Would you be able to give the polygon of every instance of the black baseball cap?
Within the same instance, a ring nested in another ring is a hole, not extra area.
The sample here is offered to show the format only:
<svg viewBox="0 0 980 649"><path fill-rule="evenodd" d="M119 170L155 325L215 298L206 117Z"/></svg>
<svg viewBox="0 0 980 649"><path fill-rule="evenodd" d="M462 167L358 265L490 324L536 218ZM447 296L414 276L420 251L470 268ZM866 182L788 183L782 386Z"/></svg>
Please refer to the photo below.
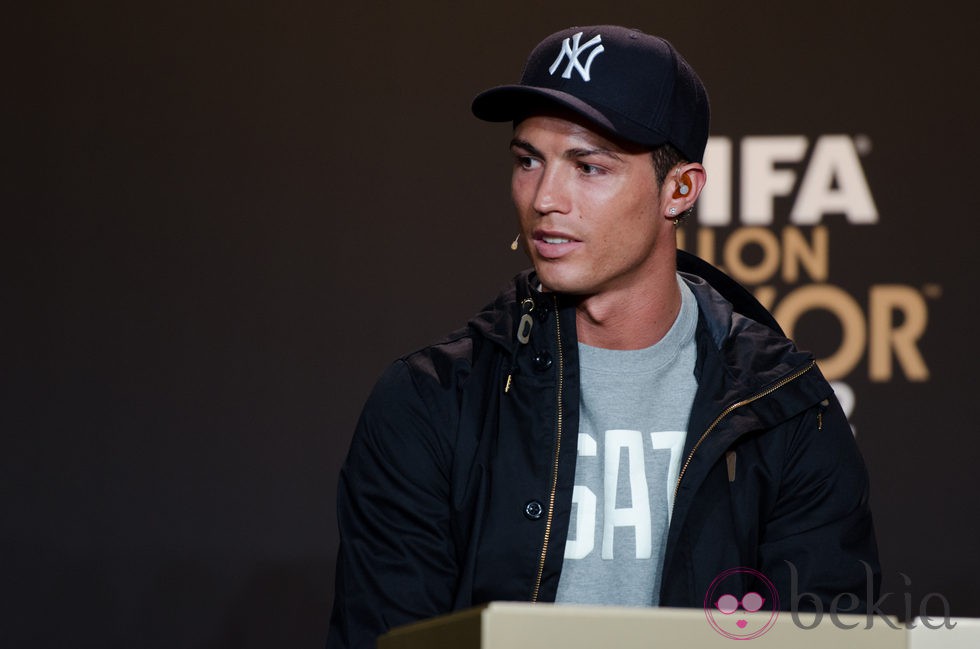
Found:
<svg viewBox="0 0 980 649"><path fill-rule="evenodd" d="M486 121L501 122L524 118L549 105L561 106L585 118L598 127L628 142L652 148L669 142L690 161L701 162L708 135L709 108L706 90L693 69L668 41L636 30L618 26L602 25L570 28L550 35L535 47L528 58L519 84L499 86L480 93L471 104L474 115Z"/></svg>

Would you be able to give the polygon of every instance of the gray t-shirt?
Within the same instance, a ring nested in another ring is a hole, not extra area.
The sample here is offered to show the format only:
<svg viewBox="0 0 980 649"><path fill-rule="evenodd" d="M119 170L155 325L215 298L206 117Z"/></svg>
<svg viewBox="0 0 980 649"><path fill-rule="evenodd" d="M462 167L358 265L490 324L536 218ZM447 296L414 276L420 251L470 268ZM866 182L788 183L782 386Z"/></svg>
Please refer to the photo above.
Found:
<svg viewBox="0 0 980 649"><path fill-rule="evenodd" d="M663 555L673 500L673 491L680 465L690 412L697 387L694 371L696 352L694 337L698 316L696 300L688 285L678 276L682 299L679 315L666 335L654 346L639 350L610 350L579 344L581 380L580 418L572 515L556 602L567 603L648 606L658 604Z"/></svg>

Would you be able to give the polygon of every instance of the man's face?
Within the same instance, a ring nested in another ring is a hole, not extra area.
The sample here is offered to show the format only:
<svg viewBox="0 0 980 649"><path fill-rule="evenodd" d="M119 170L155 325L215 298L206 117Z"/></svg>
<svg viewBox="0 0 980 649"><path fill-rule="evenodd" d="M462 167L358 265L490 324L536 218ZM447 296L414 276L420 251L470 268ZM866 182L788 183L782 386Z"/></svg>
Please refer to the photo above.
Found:
<svg viewBox="0 0 980 649"><path fill-rule="evenodd" d="M588 296L606 292L644 290L655 275L651 270L669 254L669 263L673 263L675 244L673 228L665 217L666 211L649 151L629 150L576 122L553 116L533 116L520 122L514 132L511 149L515 159L512 181L512 197L519 215L522 235L542 285L549 290Z"/></svg>

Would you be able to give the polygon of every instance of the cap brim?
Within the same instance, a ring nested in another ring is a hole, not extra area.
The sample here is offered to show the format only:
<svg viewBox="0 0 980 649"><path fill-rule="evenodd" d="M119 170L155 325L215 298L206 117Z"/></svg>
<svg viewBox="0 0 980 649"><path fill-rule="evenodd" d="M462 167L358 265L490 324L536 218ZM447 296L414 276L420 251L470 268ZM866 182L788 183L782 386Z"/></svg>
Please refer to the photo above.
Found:
<svg viewBox="0 0 980 649"><path fill-rule="evenodd" d="M577 97L555 89L520 85L506 85L489 89L476 96L472 103L471 110L477 118L492 122L504 122L523 118L540 111L544 111L550 106L558 106L569 110L585 119L607 133L632 143L648 147L655 147L668 142L667 138L610 110L606 110L585 102Z"/></svg>

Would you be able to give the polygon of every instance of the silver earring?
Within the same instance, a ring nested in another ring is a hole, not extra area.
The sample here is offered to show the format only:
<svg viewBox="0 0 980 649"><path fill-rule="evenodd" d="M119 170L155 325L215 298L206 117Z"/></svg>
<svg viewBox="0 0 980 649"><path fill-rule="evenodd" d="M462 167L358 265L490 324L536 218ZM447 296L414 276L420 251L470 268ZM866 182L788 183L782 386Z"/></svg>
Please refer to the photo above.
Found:
<svg viewBox="0 0 980 649"><path fill-rule="evenodd" d="M678 214L676 208L670 208L669 212L672 217L672 222L675 227L680 226L689 212L689 210L683 212Z"/></svg>

